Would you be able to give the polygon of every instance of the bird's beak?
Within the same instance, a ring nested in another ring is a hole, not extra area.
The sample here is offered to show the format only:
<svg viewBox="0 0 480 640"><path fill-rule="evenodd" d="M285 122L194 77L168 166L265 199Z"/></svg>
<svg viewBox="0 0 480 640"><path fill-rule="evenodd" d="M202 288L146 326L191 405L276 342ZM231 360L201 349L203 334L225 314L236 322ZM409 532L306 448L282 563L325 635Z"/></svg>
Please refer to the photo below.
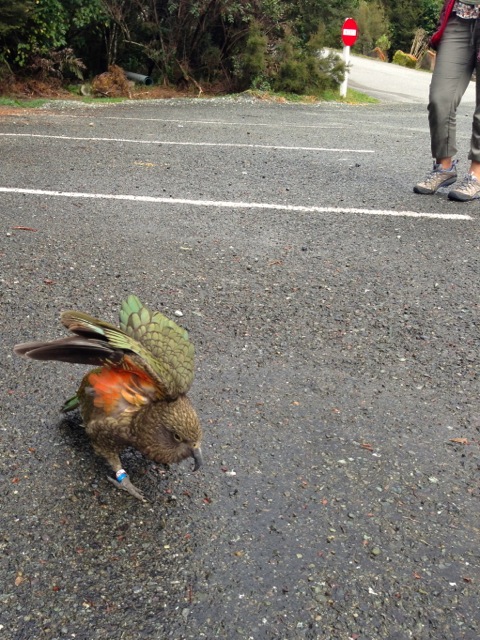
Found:
<svg viewBox="0 0 480 640"><path fill-rule="evenodd" d="M202 466L203 462L202 452L200 447L192 449L192 455L194 459L194 463L193 472L197 471L201 466Z"/></svg>

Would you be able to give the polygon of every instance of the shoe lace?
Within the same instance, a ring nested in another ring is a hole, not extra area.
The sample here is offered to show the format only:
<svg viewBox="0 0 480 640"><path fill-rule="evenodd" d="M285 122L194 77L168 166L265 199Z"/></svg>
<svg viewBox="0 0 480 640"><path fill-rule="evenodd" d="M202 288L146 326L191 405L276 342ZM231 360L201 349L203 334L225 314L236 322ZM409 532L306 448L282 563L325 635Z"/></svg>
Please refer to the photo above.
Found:
<svg viewBox="0 0 480 640"><path fill-rule="evenodd" d="M468 191L475 190L479 187L479 182L477 178L472 174L468 173L463 179L459 187L459 190L463 190Z"/></svg>
<svg viewBox="0 0 480 640"><path fill-rule="evenodd" d="M425 186L430 186L436 183L438 179L439 174L443 172L440 165L434 164L433 169L424 177L423 184L427 185Z"/></svg>

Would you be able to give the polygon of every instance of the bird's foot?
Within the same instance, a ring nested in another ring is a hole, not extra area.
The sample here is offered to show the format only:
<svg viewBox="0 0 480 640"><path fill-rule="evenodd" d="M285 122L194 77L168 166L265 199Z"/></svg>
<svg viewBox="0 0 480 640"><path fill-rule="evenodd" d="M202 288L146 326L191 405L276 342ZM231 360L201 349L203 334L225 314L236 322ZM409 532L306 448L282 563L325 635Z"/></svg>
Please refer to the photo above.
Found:
<svg viewBox="0 0 480 640"><path fill-rule="evenodd" d="M129 493L136 498L144 502L148 502L141 491L135 487L124 470L117 471L116 478L110 477L112 476L107 476L108 480L112 482L116 487L121 489Z"/></svg>

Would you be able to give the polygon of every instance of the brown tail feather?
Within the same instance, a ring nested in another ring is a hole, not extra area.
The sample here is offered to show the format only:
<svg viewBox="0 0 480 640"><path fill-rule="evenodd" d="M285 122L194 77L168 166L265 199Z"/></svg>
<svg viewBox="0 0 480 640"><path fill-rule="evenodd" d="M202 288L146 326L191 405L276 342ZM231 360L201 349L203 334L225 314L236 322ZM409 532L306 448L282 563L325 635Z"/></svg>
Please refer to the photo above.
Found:
<svg viewBox="0 0 480 640"><path fill-rule="evenodd" d="M73 336L48 342L32 342L19 344L14 347L14 352L19 355L23 355L33 359L47 361L49 360L98 366L104 364L107 360L113 362L120 362L123 356L122 353L114 349L102 340L86 339L77 336Z"/></svg>

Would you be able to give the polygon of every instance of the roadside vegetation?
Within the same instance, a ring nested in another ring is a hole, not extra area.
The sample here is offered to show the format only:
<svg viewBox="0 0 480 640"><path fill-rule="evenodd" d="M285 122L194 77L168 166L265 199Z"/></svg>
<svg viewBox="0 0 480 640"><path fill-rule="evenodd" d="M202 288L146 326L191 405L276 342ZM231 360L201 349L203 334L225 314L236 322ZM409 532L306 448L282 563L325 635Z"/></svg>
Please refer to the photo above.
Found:
<svg viewBox="0 0 480 640"><path fill-rule="evenodd" d="M344 77L344 64L338 53L318 54L323 50L341 48L341 26L345 18L351 16L358 21L360 37L353 51L390 60L400 50L409 55L416 37L419 50L428 42L427 34L433 30L442 0L338 0L334 3L322 0L0 0L0 94L15 99L48 95L62 97L72 91L84 97L156 97L173 90L192 95L207 95L249 91L290 100L298 96L311 96L315 99L338 99L338 88ZM133 88L133 84L125 80L123 71L135 72L153 79L154 87ZM362 99L351 93L345 100L357 101Z"/></svg>

